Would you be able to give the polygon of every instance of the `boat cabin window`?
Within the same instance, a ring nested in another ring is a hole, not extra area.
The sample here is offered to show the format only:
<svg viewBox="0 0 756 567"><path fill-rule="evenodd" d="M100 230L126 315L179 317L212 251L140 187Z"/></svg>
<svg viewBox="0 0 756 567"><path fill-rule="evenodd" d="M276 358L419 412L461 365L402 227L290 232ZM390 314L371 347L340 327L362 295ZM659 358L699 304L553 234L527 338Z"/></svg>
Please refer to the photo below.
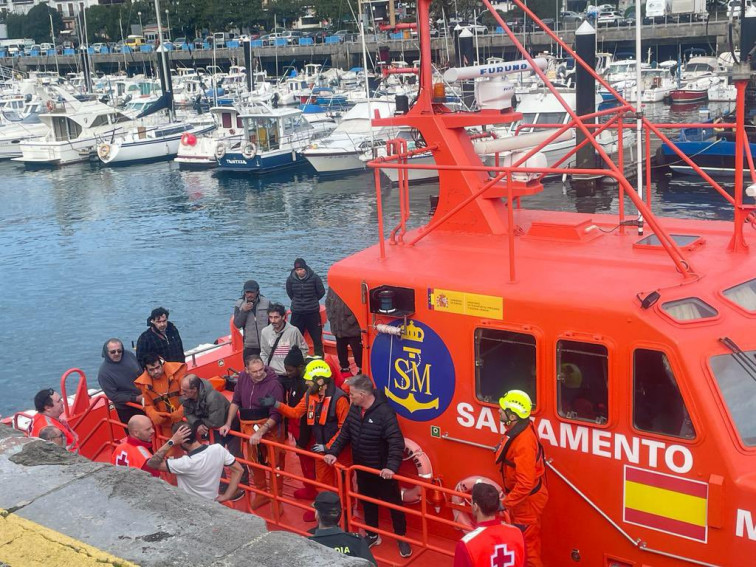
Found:
<svg viewBox="0 0 756 567"><path fill-rule="evenodd" d="M108 116L104 114L102 114L95 117L90 126L91 127L97 127L105 125L108 125Z"/></svg>
<svg viewBox="0 0 756 567"><path fill-rule="evenodd" d="M565 418L593 422L600 424L606 423L608 416L608 352L605 346L591 343L563 340L557 342L557 394L559 415Z"/></svg>
<svg viewBox="0 0 756 567"><path fill-rule="evenodd" d="M735 426L744 444L751 447L756 446L756 414L753 410L753 403L756 398L756 349L729 354L713 356L710 361L711 368Z"/></svg>
<svg viewBox="0 0 756 567"><path fill-rule="evenodd" d="M639 430L689 439L694 439L695 433L691 420L667 357L663 352L646 349L636 349L633 356L633 425Z"/></svg>
<svg viewBox="0 0 756 567"><path fill-rule="evenodd" d="M67 117L62 116L53 118L53 131L56 141L64 141L77 138L81 133L81 128L79 124L68 119Z"/></svg>
<svg viewBox="0 0 756 567"><path fill-rule="evenodd" d="M739 306L743 309L750 312L756 312L756 279L752 279L752 280L728 289L723 292L723 294L726 298Z"/></svg>
<svg viewBox="0 0 756 567"><path fill-rule="evenodd" d="M708 318L716 317L718 313L714 308L697 298L687 298L663 303L661 309L674 319L681 322L698 320Z"/></svg>
<svg viewBox="0 0 756 567"><path fill-rule="evenodd" d="M275 118L254 117L256 118L246 118L245 123L248 134L249 141L257 146L260 151L268 151L278 149L279 145L278 122Z"/></svg>
<svg viewBox="0 0 756 567"><path fill-rule="evenodd" d="M477 329L475 333L476 395L479 400L487 403L498 404L498 400L509 390L516 389L525 391L535 403L536 399L536 346L535 337L527 334L494 329Z"/></svg>
<svg viewBox="0 0 756 567"><path fill-rule="evenodd" d="M225 112L221 114L222 120L222 127L226 129L230 129L232 126L232 118L230 113Z"/></svg>

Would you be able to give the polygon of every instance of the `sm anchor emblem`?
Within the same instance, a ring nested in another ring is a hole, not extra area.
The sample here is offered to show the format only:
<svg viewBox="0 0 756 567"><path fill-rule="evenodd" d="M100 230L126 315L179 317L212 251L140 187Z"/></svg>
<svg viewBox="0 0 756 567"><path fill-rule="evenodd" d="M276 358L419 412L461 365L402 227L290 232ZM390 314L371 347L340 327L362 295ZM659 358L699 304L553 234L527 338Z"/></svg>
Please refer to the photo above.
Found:
<svg viewBox="0 0 756 567"><path fill-rule="evenodd" d="M433 329L421 322L410 320L401 336L385 335L378 336L373 345L371 356L371 365L376 386L384 393L399 415L414 421L426 421L441 415L450 404L454 392L455 382L454 369L449 350L439 336ZM393 326L398 326L400 322L395 322Z"/></svg>

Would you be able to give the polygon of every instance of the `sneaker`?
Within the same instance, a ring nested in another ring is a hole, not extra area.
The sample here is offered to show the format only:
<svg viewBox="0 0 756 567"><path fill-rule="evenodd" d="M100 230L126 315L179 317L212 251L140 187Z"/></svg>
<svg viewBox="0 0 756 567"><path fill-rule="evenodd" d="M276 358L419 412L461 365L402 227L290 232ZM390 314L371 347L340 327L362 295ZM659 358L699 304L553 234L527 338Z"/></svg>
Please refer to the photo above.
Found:
<svg viewBox="0 0 756 567"><path fill-rule="evenodd" d="M404 558L410 557L412 554L412 550L410 546L407 542L403 541L398 541L398 545L400 556Z"/></svg>
<svg viewBox="0 0 756 567"><path fill-rule="evenodd" d="M368 534L364 537L367 542L370 549L374 546L379 545L383 542L382 541L379 534Z"/></svg>

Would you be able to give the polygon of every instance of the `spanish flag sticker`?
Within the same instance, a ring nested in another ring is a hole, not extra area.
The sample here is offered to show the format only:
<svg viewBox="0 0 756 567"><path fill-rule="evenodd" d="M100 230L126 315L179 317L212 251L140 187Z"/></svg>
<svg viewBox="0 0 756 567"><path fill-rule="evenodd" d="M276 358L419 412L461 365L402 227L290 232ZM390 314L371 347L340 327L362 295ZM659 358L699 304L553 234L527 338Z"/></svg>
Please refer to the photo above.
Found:
<svg viewBox="0 0 756 567"><path fill-rule="evenodd" d="M700 542L707 543L707 515L708 487L706 483L629 466L625 466L623 513L625 522L637 525Z"/></svg>

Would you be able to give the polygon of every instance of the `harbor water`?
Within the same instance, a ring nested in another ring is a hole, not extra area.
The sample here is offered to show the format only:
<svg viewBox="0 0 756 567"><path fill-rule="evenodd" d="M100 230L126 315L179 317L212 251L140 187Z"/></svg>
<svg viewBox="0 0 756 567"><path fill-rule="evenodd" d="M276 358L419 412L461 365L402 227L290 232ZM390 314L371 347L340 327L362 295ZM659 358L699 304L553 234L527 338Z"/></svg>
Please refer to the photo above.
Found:
<svg viewBox="0 0 756 567"><path fill-rule="evenodd" d="M261 177L220 175L213 171L181 171L172 161L112 169L83 163L54 170L28 171L15 162L0 163L0 279L2 294L0 317L0 415L33 406L32 397L41 387L59 388L61 374L70 367L81 367L94 387L104 341L119 336L128 349L146 327L147 316L155 306L167 307L187 349L228 333L233 304L247 279L257 279L265 296L288 304L284 285L295 258L302 257L325 280L329 268L336 260L377 242L376 201L372 172L344 178L321 178L306 168ZM666 216L732 219L732 210L716 192L696 179L656 176L651 190L655 213ZM608 185L592 195L580 196L557 179L547 182L544 192L523 201L525 207L598 213L617 212L617 187ZM434 183L411 187L412 227L427 222L430 197L438 192ZM397 190L383 185L384 220L388 231L398 222ZM699 121L698 109L675 113L659 104L655 120Z"/></svg>

